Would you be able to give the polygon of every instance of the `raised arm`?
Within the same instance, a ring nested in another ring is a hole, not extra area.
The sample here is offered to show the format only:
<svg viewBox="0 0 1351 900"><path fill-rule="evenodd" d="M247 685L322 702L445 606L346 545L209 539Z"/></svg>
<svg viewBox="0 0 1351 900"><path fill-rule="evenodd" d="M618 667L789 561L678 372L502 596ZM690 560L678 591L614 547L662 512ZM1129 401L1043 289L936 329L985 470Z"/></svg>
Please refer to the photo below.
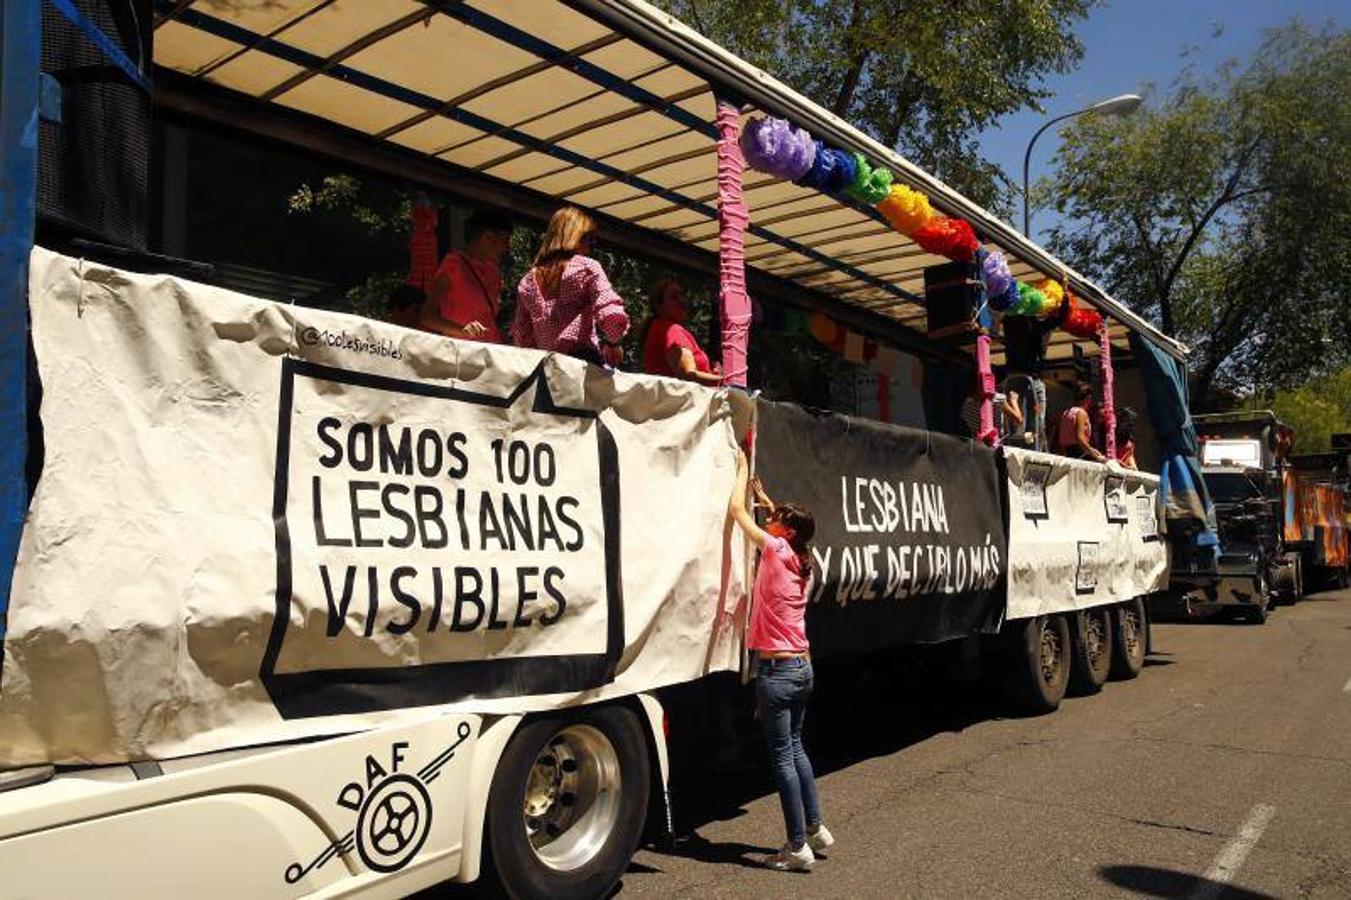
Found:
<svg viewBox="0 0 1351 900"><path fill-rule="evenodd" d="M746 503L748 482L748 462L744 451L738 448L737 471L732 495L729 501L729 513L756 547L763 547L768 536L757 524Z"/></svg>
<svg viewBox="0 0 1351 900"><path fill-rule="evenodd" d="M750 478L750 488L758 504L766 508L769 513L773 514L777 508L775 503L767 494L759 477Z"/></svg>

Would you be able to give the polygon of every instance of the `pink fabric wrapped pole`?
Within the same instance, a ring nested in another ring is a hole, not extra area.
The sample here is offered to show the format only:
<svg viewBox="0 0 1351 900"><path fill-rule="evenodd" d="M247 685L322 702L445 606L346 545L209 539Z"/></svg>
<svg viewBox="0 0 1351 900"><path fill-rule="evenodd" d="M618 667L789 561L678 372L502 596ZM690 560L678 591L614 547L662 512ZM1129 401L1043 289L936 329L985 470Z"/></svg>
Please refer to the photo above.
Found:
<svg viewBox="0 0 1351 900"><path fill-rule="evenodd" d="M979 431L978 440L990 446L998 446L998 432L994 424L993 400L995 392L995 377L992 369L990 349L992 339L986 334L982 333L976 339L976 359L981 388L981 399L979 415Z"/></svg>
<svg viewBox="0 0 1351 900"><path fill-rule="evenodd" d="M1110 459L1117 459L1116 432L1116 413L1114 401L1114 373L1112 361L1108 322L1104 316L1100 331L1100 361L1102 384L1104 442L1105 455Z"/></svg>
<svg viewBox="0 0 1351 900"><path fill-rule="evenodd" d="M719 100L717 107L716 122L719 133L717 148L717 171L719 226L719 290L722 331L723 385L745 389L747 382L747 352L752 309L746 289L744 251L744 233L750 217L744 199L742 178L745 164L740 145L741 115L734 105Z"/></svg>

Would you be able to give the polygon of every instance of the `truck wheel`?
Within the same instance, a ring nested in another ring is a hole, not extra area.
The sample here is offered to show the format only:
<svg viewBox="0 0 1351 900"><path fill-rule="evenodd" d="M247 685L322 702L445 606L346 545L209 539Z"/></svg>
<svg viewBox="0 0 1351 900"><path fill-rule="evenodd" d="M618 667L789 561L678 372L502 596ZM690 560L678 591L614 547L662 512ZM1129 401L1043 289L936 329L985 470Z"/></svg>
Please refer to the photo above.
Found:
<svg viewBox="0 0 1351 900"><path fill-rule="evenodd" d="M1097 693L1106 681L1112 664L1112 639L1108 607L1098 607L1073 614L1071 625L1071 660L1069 689L1077 695L1087 695Z"/></svg>
<svg viewBox="0 0 1351 900"><path fill-rule="evenodd" d="M649 762L645 736L636 716L621 705L579 709L530 721L513 736L494 775L487 812L488 848L502 888L515 900L553 899L580 900L607 895L627 868L642 833L648 806Z"/></svg>
<svg viewBox="0 0 1351 900"><path fill-rule="evenodd" d="M1058 615L1032 617L1015 623L1008 658L1009 678L1007 684L1011 696L1022 708L1033 714L1049 713L1057 709L1067 687L1070 665L1070 629L1065 617Z"/></svg>
<svg viewBox="0 0 1351 900"><path fill-rule="evenodd" d="M1137 597L1113 608L1111 618L1113 629L1112 657L1110 676L1117 680L1128 680L1137 677L1143 666L1148 647L1149 627L1144 603L1141 598Z"/></svg>

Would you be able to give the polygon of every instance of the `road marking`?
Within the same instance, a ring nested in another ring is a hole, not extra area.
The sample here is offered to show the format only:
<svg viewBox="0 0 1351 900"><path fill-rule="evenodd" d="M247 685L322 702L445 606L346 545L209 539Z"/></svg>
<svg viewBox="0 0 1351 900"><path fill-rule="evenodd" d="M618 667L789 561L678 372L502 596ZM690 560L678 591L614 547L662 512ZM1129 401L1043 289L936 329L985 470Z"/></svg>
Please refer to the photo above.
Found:
<svg viewBox="0 0 1351 900"><path fill-rule="evenodd" d="M1241 868L1248 855L1262 835L1276 811L1274 806L1267 804L1258 804L1252 811L1237 835L1223 847L1212 866L1205 874L1206 883L1191 895L1193 900L1215 900Z"/></svg>

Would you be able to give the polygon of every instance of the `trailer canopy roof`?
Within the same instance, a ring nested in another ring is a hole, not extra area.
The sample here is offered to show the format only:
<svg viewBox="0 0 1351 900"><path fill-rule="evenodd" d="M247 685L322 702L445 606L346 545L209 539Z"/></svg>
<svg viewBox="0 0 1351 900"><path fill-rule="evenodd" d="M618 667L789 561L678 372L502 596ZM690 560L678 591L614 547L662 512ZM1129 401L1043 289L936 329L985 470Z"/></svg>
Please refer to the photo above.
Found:
<svg viewBox="0 0 1351 900"><path fill-rule="evenodd" d="M831 143L863 153L930 197L936 209L969 219L984 239L1003 250L1020 279L1068 276L1075 293L1111 317L1114 339L1123 341L1128 328L1138 329L1175 356L1185 350L996 218L819 107L638 0L159 0L154 59L160 67L243 94L264 104L315 116L380 141L572 204L716 254L717 250L715 94L735 100L748 115L764 112L788 118ZM748 267L918 331L924 331L923 269L946 261L923 251L868 208L748 170L744 186L752 217L746 248ZM1057 331L1049 353L1052 360L1069 357L1074 338Z"/></svg>

